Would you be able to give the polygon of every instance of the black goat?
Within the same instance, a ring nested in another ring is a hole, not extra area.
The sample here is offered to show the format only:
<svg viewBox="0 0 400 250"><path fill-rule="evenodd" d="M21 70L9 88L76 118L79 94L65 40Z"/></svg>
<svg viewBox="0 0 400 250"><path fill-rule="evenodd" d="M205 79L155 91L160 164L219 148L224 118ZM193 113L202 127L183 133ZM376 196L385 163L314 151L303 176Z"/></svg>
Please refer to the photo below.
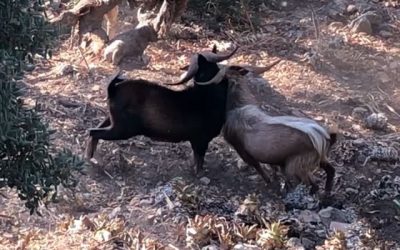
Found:
<svg viewBox="0 0 400 250"><path fill-rule="evenodd" d="M181 91L176 91L142 79L132 80L125 80L120 78L118 73L111 79L107 87L109 115L98 127L89 129L89 138L86 150L86 157L90 159L94 154L99 139L108 140L123 140L138 135L144 135L154 140L170 142L190 141L194 153L195 173L202 169L204 162L204 157L209 143L214 137L218 136L225 121L225 115L227 88L228 81L221 78L225 75L216 64L229 58L236 52L237 48L226 54L203 53L194 55L191 60L191 67L177 84L181 84L193 78L195 82L202 85L195 84ZM216 81L220 84L212 84Z"/></svg>

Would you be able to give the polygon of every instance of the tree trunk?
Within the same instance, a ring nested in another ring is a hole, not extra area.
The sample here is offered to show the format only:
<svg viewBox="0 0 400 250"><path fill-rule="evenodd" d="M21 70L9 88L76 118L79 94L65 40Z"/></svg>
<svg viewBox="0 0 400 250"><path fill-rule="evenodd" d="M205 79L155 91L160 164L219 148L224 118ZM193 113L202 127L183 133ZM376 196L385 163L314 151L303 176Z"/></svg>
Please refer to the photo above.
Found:
<svg viewBox="0 0 400 250"><path fill-rule="evenodd" d="M84 48L90 53L98 56L108 44L111 36L115 35L115 30L118 12L118 6L123 0L110 0L106 1L92 0L81 0L78 4L71 9L63 12L62 14L49 21L53 23L61 23L76 27L80 46ZM118 39L122 40L126 39L138 41L143 40L141 36L148 37L149 39L144 38L143 44L147 43L143 48L142 54L149 42L153 42L154 33L160 37L164 37L170 29L172 24L181 16L186 8L188 0L155 0L143 1L127 0L131 8L138 4L140 7L138 11L138 24L136 28L145 26L149 27L147 35L142 32L128 31L132 34L118 37L112 40ZM107 20L107 32L101 27L104 16ZM129 51L119 51L119 54L129 54ZM113 47L121 47L120 44ZM126 40L126 45L130 42ZM145 13L141 12L145 9ZM112 50L111 47L108 51Z"/></svg>

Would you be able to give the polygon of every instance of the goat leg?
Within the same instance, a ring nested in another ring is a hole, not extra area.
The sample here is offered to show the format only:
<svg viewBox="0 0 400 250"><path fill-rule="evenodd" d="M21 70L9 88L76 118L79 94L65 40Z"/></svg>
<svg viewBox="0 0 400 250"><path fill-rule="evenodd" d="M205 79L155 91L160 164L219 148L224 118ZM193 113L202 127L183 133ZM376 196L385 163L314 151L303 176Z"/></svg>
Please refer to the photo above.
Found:
<svg viewBox="0 0 400 250"><path fill-rule="evenodd" d="M271 179L268 176L262 168L261 166L258 162L251 164L247 162L245 163L247 163L255 168L257 172L261 175L265 182L268 184L272 183Z"/></svg>
<svg viewBox="0 0 400 250"><path fill-rule="evenodd" d="M98 138L94 138L93 136L89 136L88 143L87 141L87 146L85 151L85 155L87 159L91 159L93 156L97 146L98 142ZM98 128L106 127L111 125L111 121L110 118L107 118L101 122L97 127Z"/></svg>
<svg viewBox="0 0 400 250"><path fill-rule="evenodd" d="M314 181L311 175L309 173L307 176L307 181L310 186L311 184L311 187L310 194L314 194L318 192L319 188L317 184Z"/></svg>
<svg viewBox="0 0 400 250"><path fill-rule="evenodd" d="M327 176L326 175L325 193L328 197L329 196L332 190L333 186L334 178L335 174L335 170L331 164L327 162L321 162L320 164L320 168L321 168L325 171Z"/></svg>
<svg viewBox="0 0 400 250"><path fill-rule="evenodd" d="M191 144L194 156L194 164L193 166L195 175L197 175L203 170L204 160L205 154L207 150L209 142L200 142L202 143L196 142L190 142Z"/></svg>
<svg viewBox="0 0 400 250"><path fill-rule="evenodd" d="M246 152L241 150L237 150L238 153L245 163L255 168L256 170L262 177L267 184L272 183L272 180L270 179L262 168L259 162L256 160Z"/></svg>

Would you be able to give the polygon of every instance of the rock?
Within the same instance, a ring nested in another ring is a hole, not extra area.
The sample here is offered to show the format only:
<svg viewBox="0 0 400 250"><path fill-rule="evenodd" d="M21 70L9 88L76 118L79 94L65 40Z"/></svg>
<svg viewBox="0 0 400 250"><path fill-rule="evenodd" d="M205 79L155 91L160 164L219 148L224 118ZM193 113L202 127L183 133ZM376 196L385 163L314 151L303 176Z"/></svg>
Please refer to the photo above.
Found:
<svg viewBox="0 0 400 250"><path fill-rule="evenodd" d="M236 163L237 165L237 169L238 167L239 171L243 171L247 169L248 169L248 164L246 164L243 160L239 158Z"/></svg>
<svg viewBox="0 0 400 250"><path fill-rule="evenodd" d="M302 244L300 239L295 237L293 237L289 239L286 243L286 247L288 247L288 249L293 250L304 250L306 249Z"/></svg>
<svg viewBox="0 0 400 250"><path fill-rule="evenodd" d="M327 207L327 208L320 210L318 214L319 214L320 217L322 222L327 226L331 224L330 223L331 221L335 221L347 223L348 221L348 219L346 215L343 211L336 208L331 207Z"/></svg>
<svg viewBox="0 0 400 250"><path fill-rule="evenodd" d="M258 174L254 174L256 175L252 175L248 176L249 179L253 181L260 181L261 180L261 176Z"/></svg>
<svg viewBox="0 0 400 250"><path fill-rule="evenodd" d="M385 114L381 113L374 113L370 115L365 119L365 125L366 127L371 129L380 130L384 129L387 125L388 119Z"/></svg>
<svg viewBox="0 0 400 250"><path fill-rule="evenodd" d="M361 33L372 34L373 32L371 24L367 18L363 17L359 19L354 23L352 30L352 32L357 33Z"/></svg>
<svg viewBox="0 0 400 250"><path fill-rule="evenodd" d="M201 179L200 177L200 181L203 185L207 185L212 181L210 179L206 177L202 177Z"/></svg>
<svg viewBox="0 0 400 250"><path fill-rule="evenodd" d="M358 10L356 6L352 4L351 4L347 6L346 11L347 13L351 15L352 14L356 13Z"/></svg>
<svg viewBox="0 0 400 250"><path fill-rule="evenodd" d="M103 242L108 241L110 240L112 235L111 232L108 231L104 229L98 231L96 231L95 236L94 238L99 242Z"/></svg>
<svg viewBox="0 0 400 250"><path fill-rule="evenodd" d="M378 33L384 38L389 38L393 36L394 35L390 32L385 30L383 30Z"/></svg>
<svg viewBox="0 0 400 250"><path fill-rule="evenodd" d="M389 68L393 70L394 69L400 68L399 67L400 64L398 62L394 61L389 64Z"/></svg>
<svg viewBox="0 0 400 250"><path fill-rule="evenodd" d="M304 247L304 248L309 249L313 249L313 247L314 247L316 243L313 241L307 238L303 237L301 240L301 242Z"/></svg>
<svg viewBox="0 0 400 250"><path fill-rule="evenodd" d="M336 22L331 22L329 25L329 29L336 30L344 27L344 24L342 22L334 21Z"/></svg>
<svg viewBox="0 0 400 250"><path fill-rule="evenodd" d="M325 230L321 229L319 230L315 230L315 232L319 238L326 238L327 236L327 234Z"/></svg>
<svg viewBox="0 0 400 250"><path fill-rule="evenodd" d="M304 210L300 212L299 218L300 220L306 223L317 223L321 221L319 215L316 213L312 211L308 210Z"/></svg>
<svg viewBox="0 0 400 250"><path fill-rule="evenodd" d="M368 109L361 107L358 107L354 108L352 112L352 116L359 119L364 118L365 118L368 112Z"/></svg>
<svg viewBox="0 0 400 250"><path fill-rule="evenodd" d="M255 245L252 245L244 243L238 243L240 244L236 244L233 249L236 250L261 250L261 248Z"/></svg>
<svg viewBox="0 0 400 250"><path fill-rule="evenodd" d="M57 70L56 75L59 76L64 76L70 74L72 74L75 70L73 66L69 64L64 64L62 65L57 67Z"/></svg>
<svg viewBox="0 0 400 250"><path fill-rule="evenodd" d="M377 76L380 80L383 83L387 83L391 81L391 79L388 74L382 71L380 72L379 72Z"/></svg>
<svg viewBox="0 0 400 250"><path fill-rule="evenodd" d="M25 66L25 70L28 71L33 71L35 69L35 65L33 64L27 63Z"/></svg>
<svg viewBox="0 0 400 250"><path fill-rule="evenodd" d="M98 84L94 85L91 89L93 91L99 91L100 89L100 85L96 85Z"/></svg>
<svg viewBox="0 0 400 250"><path fill-rule="evenodd" d="M383 20L382 16L376 12L374 11L368 11L361 16L365 18L370 22L371 25L375 25L377 26L381 24L382 24Z"/></svg>
<svg viewBox="0 0 400 250"><path fill-rule="evenodd" d="M142 206L149 206L153 204L154 200L151 198L146 198L148 199L144 199L140 200L139 204Z"/></svg>
<svg viewBox="0 0 400 250"><path fill-rule="evenodd" d="M358 194L359 191L357 189L351 188L346 188L345 191L346 193L351 194Z"/></svg>
<svg viewBox="0 0 400 250"><path fill-rule="evenodd" d="M217 250L220 248L218 246L214 245L209 245L204 247L203 246L202 250Z"/></svg>
<svg viewBox="0 0 400 250"><path fill-rule="evenodd" d="M345 43L342 37L336 37L334 38L329 40L328 43L329 48L335 49L339 48L345 44Z"/></svg>
<svg viewBox="0 0 400 250"><path fill-rule="evenodd" d="M345 223L334 221L333 220L330 224L329 229L333 231L341 231L345 233L348 231L351 225L352 224Z"/></svg>
<svg viewBox="0 0 400 250"><path fill-rule="evenodd" d="M117 206L119 207L115 207L109 215L109 218L112 219L116 218L117 216L121 211L121 207Z"/></svg>

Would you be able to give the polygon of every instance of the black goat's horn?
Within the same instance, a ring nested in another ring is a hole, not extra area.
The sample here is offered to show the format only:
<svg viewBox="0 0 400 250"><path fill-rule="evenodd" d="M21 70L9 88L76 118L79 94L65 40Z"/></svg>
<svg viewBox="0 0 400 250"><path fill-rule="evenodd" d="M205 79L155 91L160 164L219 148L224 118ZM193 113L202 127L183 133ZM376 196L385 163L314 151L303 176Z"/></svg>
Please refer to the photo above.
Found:
<svg viewBox="0 0 400 250"><path fill-rule="evenodd" d="M228 59L234 55L239 48L239 46L236 46L234 50L228 53L222 53L218 54L211 52L202 52L201 55L203 55L207 60L208 61L213 63L217 63Z"/></svg>
<svg viewBox="0 0 400 250"><path fill-rule="evenodd" d="M167 85L180 85L188 81L192 78L194 77L198 70L198 54L195 54L197 55L192 56L187 72L181 75L181 79L177 82L173 83L167 83ZM237 46L232 52L221 54L216 54L212 52L204 52L198 53L200 54L206 58L206 60L212 63L217 63L228 59L233 56L236 52L238 50L239 46Z"/></svg>
<svg viewBox="0 0 400 250"><path fill-rule="evenodd" d="M174 83L167 83L167 85L180 85L188 81L192 78L194 77L198 70L198 64L197 59L198 61L198 56L197 54L192 56L191 61L188 68L186 72L182 74L179 81Z"/></svg>

